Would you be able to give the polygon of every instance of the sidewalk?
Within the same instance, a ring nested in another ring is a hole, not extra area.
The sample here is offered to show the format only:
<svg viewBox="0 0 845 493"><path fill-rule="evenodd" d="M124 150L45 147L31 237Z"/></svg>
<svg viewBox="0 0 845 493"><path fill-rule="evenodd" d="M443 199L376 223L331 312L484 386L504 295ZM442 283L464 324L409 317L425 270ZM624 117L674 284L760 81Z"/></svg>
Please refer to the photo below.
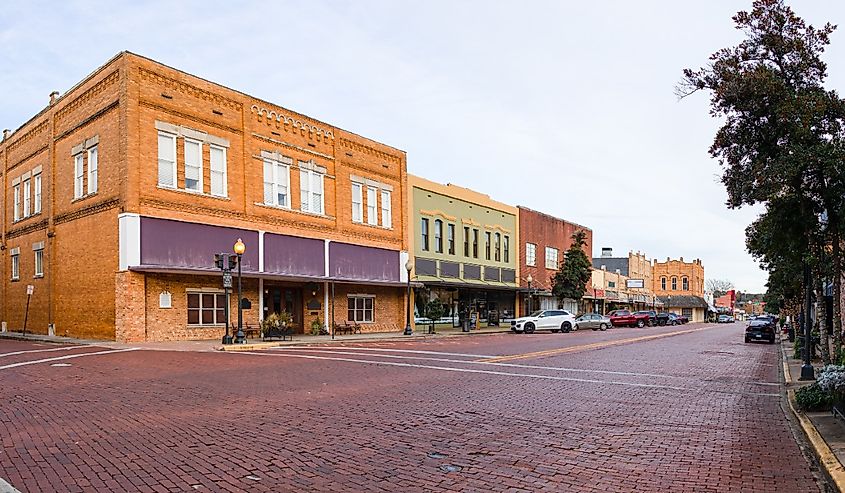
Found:
<svg viewBox="0 0 845 493"><path fill-rule="evenodd" d="M815 412L798 411L795 401L795 390L813 382L799 380L803 360L792 358L793 350L792 343L785 338L781 342L781 346L785 385L788 396L788 406L800 424L809 442L813 449L813 453L829 479L831 485L836 487L838 491L845 492L845 431L845 422L829 411ZM814 368L818 369L821 365L821 361L813 361Z"/></svg>
<svg viewBox="0 0 845 493"><path fill-rule="evenodd" d="M82 344L118 348L134 347L152 350L187 351L247 351L271 347L297 345L384 342L433 339L434 338L461 337L509 332L511 327L503 325L499 327L485 327L462 333L460 328L438 328L435 334L428 334L428 327L419 325L411 336L405 336L402 332L370 333L331 336L331 335L316 336L305 334L294 335L292 340L266 342L259 339L252 339L243 344L222 345L220 339L210 340L124 343L109 341L76 339L64 337L15 332L0 332L0 339L10 339L49 343Z"/></svg>

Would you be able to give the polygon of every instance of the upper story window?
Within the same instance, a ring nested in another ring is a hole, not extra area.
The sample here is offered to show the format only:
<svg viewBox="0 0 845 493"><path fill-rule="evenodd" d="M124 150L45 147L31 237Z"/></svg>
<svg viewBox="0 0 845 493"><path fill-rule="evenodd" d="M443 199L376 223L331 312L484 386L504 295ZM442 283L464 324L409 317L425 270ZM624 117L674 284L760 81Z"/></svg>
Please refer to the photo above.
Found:
<svg viewBox="0 0 845 493"><path fill-rule="evenodd" d="M434 223L435 227L434 231L434 235L435 253L443 253L442 228L443 224L442 220L436 219Z"/></svg>
<svg viewBox="0 0 845 493"><path fill-rule="evenodd" d="M267 205L288 208L290 207L289 193L289 165L292 164L292 160L283 156L278 159L265 158L263 162L264 186L264 203Z"/></svg>
<svg viewBox="0 0 845 493"><path fill-rule="evenodd" d="M228 196L227 173L228 166L227 159L229 140L211 135L205 132L182 126L156 121L155 125L157 130L158 150L158 186L162 188L179 189L200 194L208 194L224 198ZM206 157L205 150L207 146L210 183L205 183L204 165ZM182 154L180 157L177 145L177 139L182 139ZM179 166L183 166L183 179L181 183L177 170Z"/></svg>
<svg viewBox="0 0 845 493"><path fill-rule="evenodd" d="M558 250L554 248L550 247L545 247L545 267L548 269L558 269Z"/></svg>
<svg viewBox="0 0 845 493"><path fill-rule="evenodd" d="M683 277L682 280L682 290L685 290L683 291L689 290L689 281L687 277Z"/></svg>
<svg viewBox="0 0 845 493"><path fill-rule="evenodd" d="M170 134L163 132L158 132L158 186L168 188L177 188L176 178L177 176L176 165L176 135Z"/></svg>
<svg viewBox="0 0 845 493"><path fill-rule="evenodd" d="M470 236L470 232L469 234L470 228L468 227L464 227L463 230L464 230L464 234L463 238L464 242L464 255L465 257L469 257L469 252L470 254L469 248L470 242L469 238Z"/></svg>
<svg viewBox="0 0 845 493"><path fill-rule="evenodd" d="M607 281L608 288L615 288L616 286L616 282L614 281Z"/></svg>
<svg viewBox="0 0 845 493"><path fill-rule="evenodd" d="M494 243L495 251L494 258L497 262L501 261L501 234L497 232L496 234L495 232L495 245Z"/></svg>
<svg viewBox="0 0 845 493"><path fill-rule="evenodd" d="M84 157L81 153L74 156L74 198L77 199L83 197L84 164Z"/></svg>
<svg viewBox="0 0 845 493"><path fill-rule="evenodd" d="M677 290L677 279L676 277L672 277L671 280L671 289L674 290L672 291Z"/></svg>
<svg viewBox="0 0 845 493"><path fill-rule="evenodd" d="M39 242L33 245L34 259L34 277L43 277L44 273L43 262L44 242Z"/></svg>
<svg viewBox="0 0 845 493"><path fill-rule="evenodd" d="M487 261L491 260L491 233L489 232L485 232L485 257Z"/></svg>
<svg viewBox="0 0 845 493"><path fill-rule="evenodd" d="M504 261L505 263L509 263L509 236L505 235L504 238Z"/></svg>
<svg viewBox="0 0 845 493"><path fill-rule="evenodd" d="M98 148L96 145L88 149L87 158L88 156L88 165L87 176L88 180L87 187L87 193L92 194L96 193L98 189Z"/></svg>
<svg viewBox="0 0 845 493"><path fill-rule="evenodd" d="M10 254L11 268L10 270L11 274L11 280L20 280L20 266L19 259L20 249L21 248L17 247L10 250Z"/></svg>
<svg viewBox="0 0 845 493"><path fill-rule="evenodd" d="M426 218L421 218L421 248L424 252L429 250L429 220Z"/></svg>
<svg viewBox="0 0 845 493"><path fill-rule="evenodd" d="M210 191L211 195L222 197L227 197L227 153L226 148L214 145L210 145L210 172L211 184Z"/></svg>
<svg viewBox="0 0 845 493"><path fill-rule="evenodd" d="M536 266L536 245L531 243L526 243L526 266Z"/></svg>
<svg viewBox="0 0 845 493"><path fill-rule="evenodd" d="M202 142L189 139L184 139L185 168L184 172L185 178L185 190L203 193L203 173L202 158L203 154L202 149Z"/></svg>
<svg viewBox="0 0 845 493"><path fill-rule="evenodd" d="M25 218L30 216L31 206L31 180L26 178L23 182L23 217Z"/></svg>
<svg viewBox="0 0 845 493"><path fill-rule="evenodd" d="M357 223L363 222L363 186L358 183L352 183L352 221Z"/></svg>
<svg viewBox="0 0 845 493"><path fill-rule="evenodd" d="M667 285L667 281L666 277L661 277L661 290L664 290L665 292Z"/></svg>
<svg viewBox="0 0 845 493"><path fill-rule="evenodd" d="M447 227L447 232L448 252L451 256L455 254L455 225L450 223Z"/></svg>
<svg viewBox="0 0 845 493"><path fill-rule="evenodd" d="M367 223L370 225L378 225L378 215L377 198L378 190L374 187L367 187Z"/></svg>
<svg viewBox="0 0 845 493"><path fill-rule="evenodd" d="M37 214L41 213L42 209L42 178L40 173L33 175L34 193L34 202L33 213Z"/></svg>
<svg viewBox="0 0 845 493"><path fill-rule="evenodd" d="M310 212L316 214L324 214L324 173L313 169L306 169L301 167L307 163L300 162L300 207L303 212Z"/></svg>
<svg viewBox="0 0 845 493"><path fill-rule="evenodd" d="M21 219L21 205L20 184L13 185L13 216L15 222Z"/></svg>
<svg viewBox="0 0 845 493"><path fill-rule="evenodd" d="M477 229L473 229L473 258L478 258L478 250L479 234L479 230Z"/></svg>
<svg viewBox="0 0 845 493"><path fill-rule="evenodd" d="M381 203L382 223L382 227L387 228L392 228L392 212L391 191L387 190L381 190Z"/></svg>

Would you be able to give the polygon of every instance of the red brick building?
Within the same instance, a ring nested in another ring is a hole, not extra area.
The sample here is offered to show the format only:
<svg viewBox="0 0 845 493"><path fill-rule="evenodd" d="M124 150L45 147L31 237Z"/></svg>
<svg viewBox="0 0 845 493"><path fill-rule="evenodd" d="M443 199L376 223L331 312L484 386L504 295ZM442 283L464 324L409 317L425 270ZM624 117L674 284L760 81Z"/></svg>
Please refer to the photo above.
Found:
<svg viewBox="0 0 845 493"><path fill-rule="evenodd" d="M218 338L224 334L221 274L212 261L215 253L230 252L238 237L247 245L243 259L244 297L250 300L243 319L254 328L269 313L289 313L298 332L309 331L312 323L357 322L366 331L400 331L404 325L407 246L405 152L124 51L61 96L53 94L49 105L12 133L5 130L0 148L3 188L0 302L2 320L11 331L22 329L27 286L34 286L28 321L29 331L67 336L126 341ZM235 320L236 298L229 302Z"/></svg>
<svg viewBox="0 0 845 493"><path fill-rule="evenodd" d="M534 294L531 303L532 309L558 309L558 300L551 293L553 276L557 272L567 250L572 244L572 236L578 229L586 232L586 242L583 249L589 260L592 256L592 229L521 206L519 206L519 235L520 241L519 256L520 287L528 289L528 277L532 276L531 289ZM521 300L521 314L528 310L528 297L523 293ZM572 302L562 308L578 313L579 308Z"/></svg>

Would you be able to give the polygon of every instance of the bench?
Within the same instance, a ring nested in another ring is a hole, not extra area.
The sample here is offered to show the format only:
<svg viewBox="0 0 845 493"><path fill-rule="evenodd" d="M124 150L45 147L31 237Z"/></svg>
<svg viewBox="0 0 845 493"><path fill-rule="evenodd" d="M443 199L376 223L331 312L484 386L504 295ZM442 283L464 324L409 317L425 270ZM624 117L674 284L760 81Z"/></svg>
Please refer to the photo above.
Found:
<svg viewBox="0 0 845 493"><path fill-rule="evenodd" d="M334 326L334 334L350 334L361 333L361 326L356 323L345 323L341 324L335 323Z"/></svg>

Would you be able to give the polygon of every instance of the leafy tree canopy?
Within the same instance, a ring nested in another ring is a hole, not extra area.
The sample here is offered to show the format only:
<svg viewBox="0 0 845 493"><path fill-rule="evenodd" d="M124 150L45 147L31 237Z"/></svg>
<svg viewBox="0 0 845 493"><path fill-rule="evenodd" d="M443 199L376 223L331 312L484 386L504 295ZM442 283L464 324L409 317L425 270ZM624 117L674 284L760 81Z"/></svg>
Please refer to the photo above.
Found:
<svg viewBox="0 0 845 493"><path fill-rule="evenodd" d="M582 230L578 230L572 236L572 244L565 254L563 263L553 277L552 281L553 285L552 292L559 300L568 299L579 301L585 294L587 282L591 279L591 271L592 263L583 250L586 240L586 233Z"/></svg>

